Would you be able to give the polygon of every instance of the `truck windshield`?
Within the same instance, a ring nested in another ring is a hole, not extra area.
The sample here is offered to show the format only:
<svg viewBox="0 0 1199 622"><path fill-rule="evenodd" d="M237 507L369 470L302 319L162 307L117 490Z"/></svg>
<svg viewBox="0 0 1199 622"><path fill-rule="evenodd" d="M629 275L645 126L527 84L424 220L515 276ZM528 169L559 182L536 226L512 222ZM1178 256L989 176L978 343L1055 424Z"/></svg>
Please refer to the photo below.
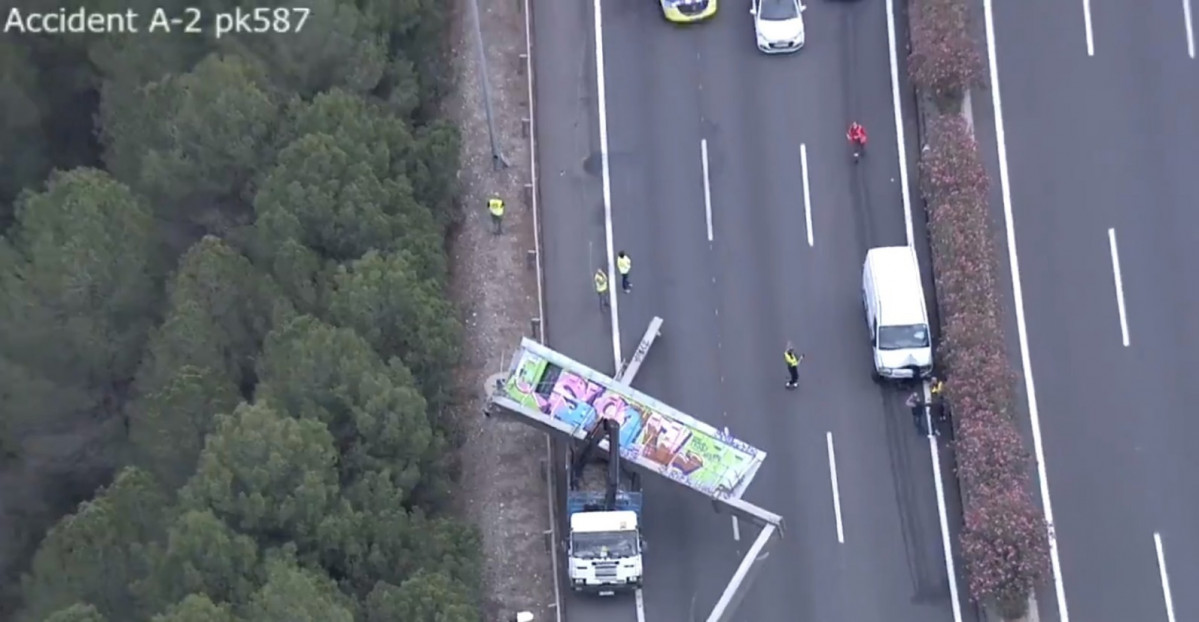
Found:
<svg viewBox="0 0 1199 622"><path fill-rule="evenodd" d="M635 531L613 531L608 532L576 533L572 535L572 555L577 558L588 559L598 559L621 558L639 555L639 542Z"/></svg>
<svg viewBox="0 0 1199 622"><path fill-rule="evenodd" d="M896 350L929 347L929 332L926 325L909 325L907 326L884 326L879 328L878 345L879 350Z"/></svg>

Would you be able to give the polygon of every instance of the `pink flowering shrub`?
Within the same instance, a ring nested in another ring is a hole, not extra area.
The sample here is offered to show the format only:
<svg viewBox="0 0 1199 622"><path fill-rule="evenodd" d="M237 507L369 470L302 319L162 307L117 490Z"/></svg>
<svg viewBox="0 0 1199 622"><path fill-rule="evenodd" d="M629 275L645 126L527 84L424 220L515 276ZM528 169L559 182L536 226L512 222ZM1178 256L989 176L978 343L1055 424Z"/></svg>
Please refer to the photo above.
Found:
<svg viewBox="0 0 1199 622"><path fill-rule="evenodd" d="M1026 613L1029 594L1035 589L1037 583L1048 571L1048 545L1042 517L1023 484L1017 483L1005 488L986 489L978 495L979 499L966 508L961 543L971 593L976 599L993 604L1001 615L1008 619L1019 617ZM1035 533L1042 537L1029 537Z"/></svg>
<svg viewBox="0 0 1199 622"><path fill-rule="evenodd" d="M1001 322L997 258L987 200L988 178L976 144L966 122L957 113L932 116L926 137L930 147L922 154L920 183L927 209L929 236L942 328L939 354L946 370L945 397L955 427L957 471L963 494L965 527L960 541L971 597L995 608L1006 617L1019 617L1027 607L1027 597L1048 572L1048 535L1042 515L1030 495L1029 456L1013 415L1015 377L1005 347ZM922 0L926 3L946 0Z"/></svg>
<svg viewBox="0 0 1199 622"><path fill-rule="evenodd" d="M976 44L969 32L966 3L962 0L909 0L911 51L909 57L909 71L916 88L931 96L942 106L957 105L968 87L979 83L982 76L982 60Z"/></svg>

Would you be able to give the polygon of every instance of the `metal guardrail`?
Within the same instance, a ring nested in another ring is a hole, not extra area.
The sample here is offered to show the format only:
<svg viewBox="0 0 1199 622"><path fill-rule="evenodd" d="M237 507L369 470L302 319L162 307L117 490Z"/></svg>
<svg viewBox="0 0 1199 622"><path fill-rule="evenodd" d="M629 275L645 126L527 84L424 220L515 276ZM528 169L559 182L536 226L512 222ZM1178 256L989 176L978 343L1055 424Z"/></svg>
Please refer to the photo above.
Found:
<svg viewBox="0 0 1199 622"><path fill-rule="evenodd" d="M533 265L536 275L538 314L531 323L537 340L542 344L546 343L547 328L544 294L544 270L541 243L542 234L539 201L535 89L533 63L533 31L532 0L517 0L524 14L525 50L523 57L523 67L526 78L529 115L527 121L530 161L530 179L525 194L532 217L534 234ZM556 543L558 539L557 534L556 490L553 469L554 461L552 437L545 434L546 458L547 505L549 513L549 523L546 532L550 545L548 552L551 558L554 592L555 622L563 622L563 603L561 589L561 580Z"/></svg>

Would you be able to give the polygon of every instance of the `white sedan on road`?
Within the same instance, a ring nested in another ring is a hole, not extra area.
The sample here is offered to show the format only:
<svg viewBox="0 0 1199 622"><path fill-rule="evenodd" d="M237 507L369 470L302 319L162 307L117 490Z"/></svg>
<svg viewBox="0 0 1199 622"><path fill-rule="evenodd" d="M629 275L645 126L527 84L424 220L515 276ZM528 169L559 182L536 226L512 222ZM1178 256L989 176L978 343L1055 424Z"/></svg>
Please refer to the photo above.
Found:
<svg viewBox="0 0 1199 622"><path fill-rule="evenodd" d="M764 53L787 53L799 51L805 44L805 31L802 13L806 9L801 0L752 0L751 13L754 17L757 46Z"/></svg>

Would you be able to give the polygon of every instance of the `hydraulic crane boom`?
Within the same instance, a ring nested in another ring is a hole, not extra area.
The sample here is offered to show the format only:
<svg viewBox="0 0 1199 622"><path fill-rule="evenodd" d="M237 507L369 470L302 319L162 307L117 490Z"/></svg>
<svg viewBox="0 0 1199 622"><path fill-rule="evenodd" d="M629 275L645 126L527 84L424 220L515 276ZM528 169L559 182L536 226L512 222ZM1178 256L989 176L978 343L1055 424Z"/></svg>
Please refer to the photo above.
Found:
<svg viewBox="0 0 1199 622"><path fill-rule="evenodd" d="M620 438L619 437L620 425L618 421L611 419L600 420L608 434L609 448L608 462L609 466L605 500L606 509L611 510L616 509L617 495L621 481L621 463L619 449Z"/></svg>
<svg viewBox="0 0 1199 622"><path fill-rule="evenodd" d="M572 491L581 489L582 478L588 465L599 448L602 441L607 440L609 449L607 456L608 466L602 505L597 503L588 503L584 508L589 511L613 511L619 509L627 509L627 503L618 504L619 495L621 491L622 475L619 451L620 433L620 423L610 419L600 419L587 435L579 448L573 452L570 473L570 487Z"/></svg>
<svg viewBox="0 0 1199 622"><path fill-rule="evenodd" d="M580 485L581 474L582 474L593 453L603 439L606 429L604 425L596 425L586 436L581 447L574 452L571 468L571 489L577 489Z"/></svg>

